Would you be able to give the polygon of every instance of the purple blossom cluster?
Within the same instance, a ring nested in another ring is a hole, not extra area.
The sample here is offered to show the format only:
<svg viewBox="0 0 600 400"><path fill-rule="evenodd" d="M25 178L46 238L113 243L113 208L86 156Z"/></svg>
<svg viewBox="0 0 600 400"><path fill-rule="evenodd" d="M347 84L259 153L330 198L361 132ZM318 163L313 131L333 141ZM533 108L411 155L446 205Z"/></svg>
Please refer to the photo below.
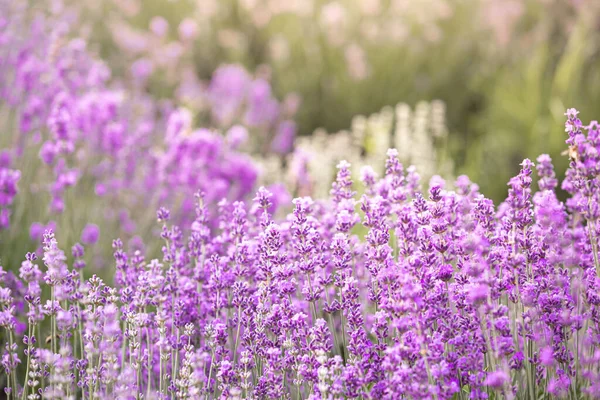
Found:
<svg viewBox="0 0 600 400"><path fill-rule="evenodd" d="M299 96L294 93L287 94L281 103L276 97L271 86L271 67L264 64L258 66L255 74L251 74L240 64L215 65L211 81L206 83L200 80L196 74L198 58L215 43L202 35L207 33L204 28L200 28L198 21L188 15L176 25L159 15L152 17L146 27L136 26L123 17L123 10L116 7L113 21L108 27L115 45L122 53L118 63L124 63L136 87L155 92L157 86L163 89L160 94L170 93L176 102L184 104L199 113L202 121L226 131L233 127L238 135L242 128L251 134L245 147L259 153L270 151L283 155L291 152L296 132L296 125L293 118L298 110ZM205 8L219 8L223 5L206 3ZM87 5L81 4L72 8L85 10ZM201 44L207 39L211 42L208 47ZM224 9L217 13L229 13ZM208 66L202 63L201 70ZM115 7L112 3L104 7ZM205 63L211 65L214 59Z"/></svg>
<svg viewBox="0 0 600 400"><path fill-rule="evenodd" d="M10 169L11 161L10 154L3 152L0 155L0 230L8 228L10 224L10 207L18 191L18 183L21 175L19 170Z"/></svg>
<svg viewBox="0 0 600 400"><path fill-rule="evenodd" d="M67 199L78 187L83 194L92 193L117 205L115 210L154 209L160 204L173 205L191 198L197 190L205 191L208 202L216 202L224 197L235 200L251 195L258 172L248 156L236 150L245 137L239 134L226 138L213 130L195 128L192 114L167 102L156 101L147 95L142 88L112 79L110 69L87 49L86 41L75 36L72 28L74 17L67 8L58 16L31 9L25 3L1 0L0 7L0 113L5 117L7 131L0 142L0 228L8 227L11 203L21 174L28 178L21 180L21 191L37 196L48 194L48 216L62 214L68 205Z"/></svg>
<svg viewBox="0 0 600 400"><path fill-rule="evenodd" d="M584 127L573 109L566 111L571 163L561 187L571 194L565 203L557 198L558 182L549 156L541 155L535 163L524 159L519 174L508 182L508 198L496 208L466 176L460 176L452 186L436 176L423 191L416 171L400 164L397 150L389 150L383 177L366 166L362 172L363 195L357 196L348 163L341 162L328 199L294 198L292 213L276 219L271 212L274 194L261 187L252 202L221 200L215 213L209 209L204 193L195 194L189 223L176 223L167 207L156 212L163 242L161 259L152 259L139 250L127 251L120 239L113 242L115 267L114 282L106 282L96 276L84 280L86 247L76 243L68 256L59 246L51 230L45 232L42 260L28 253L17 273L1 270L0 300L6 394L11 398L37 398L344 399L471 399L600 398L600 268L598 256L598 227L600 129L596 122Z"/></svg>
<svg viewBox="0 0 600 400"><path fill-rule="evenodd" d="M272 93L271 85L265 77L254 78L241 66L232 64L219 67L215 72L205 94L212 117L218 126L227 127L232 126L239 130L240 124L261 136L258 144L263 146L263 151L267 150L284 155L292 152L296 130L296 125L291 119L297 111L298 99L289 95L285 102L279 103ZM265 148L265 144L269 146Z"/></svg>

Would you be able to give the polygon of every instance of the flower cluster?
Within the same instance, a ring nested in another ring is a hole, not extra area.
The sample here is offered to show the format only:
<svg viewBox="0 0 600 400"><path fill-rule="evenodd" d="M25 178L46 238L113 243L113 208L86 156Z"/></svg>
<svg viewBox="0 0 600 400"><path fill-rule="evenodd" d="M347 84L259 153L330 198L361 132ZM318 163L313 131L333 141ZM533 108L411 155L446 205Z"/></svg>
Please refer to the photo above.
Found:
<svg viewBox="0 0 600 400"><path fill-rule="evenodd" d="M11 160L10 154L5 153L0 154L0 230L8 227L10 223L10 207L18 190L18 182L20 178L20 170L15 170L10 168Z"/></svg>
<svg viewBox="0 0 600 400"><path fill-rule="evenodd" d="M572 195L564 204L556 197L557 180L549 156L541 155L536 164L524 159L519 174L509 181L508 198L496 208L465 175L458 178L452 191L447 182L436 176L423 191L417 173L402 166L397 150L388 150L384 176L378 179L370 169L363 169L364 194L357 196L349 164L341 161L329 198L320 200L304 197L293 200L293 211L282 219L272 216L273 192L260 188L253 202L221 200L216 213L208 208L203 192L195 195L188 223L175 223L168 208L157 211L163 244L161 260L148 257L140 250L127 251L120 239L113 242L116 272L112 283L95 276L85 280L84 246L76 243L69 258L60 248L51 230L45 233L42 261L28 253L17 273L1 270L0 323L5 344L1 363L6 373L6 394L12 398L183 398L264 399L268 398L475 399L502 398L534 399L546 394L554 398L600 398L600 312L597 215L599 148L597 123L584 127L573 110L567 111L572 162L563 185ZM533 187L537 171L539 191Z"/></svg>
<svg viewBox="0 0 600 400"><path fill-rule="evenodd" d="M186 110L151 98L139 87L126 87L125 83L111 78L111 70L88 50L86 41L73 35L73 17L68 12L48 16L38 10L25 7L23 3L1 0L0 41L0 109L6 130L0 141L0 228L8 227L11 205L17 192L17 184L22 174L20 196L36 199L36 207L48 209L35 214L46 222L69 209L83 209L72 206L72 202L84 199L88 203L88 219L91 213L96 222L104 219L117 220L133 232L136 222L146 227L151 221L152 212L142 211L164 205L184 204L177 210L191 210L190 200L198 189L204 191L209 202L214 203L224 197L235 200L247 197L254 188L258 172L248 156L237 149L246 138L244 126L232 129L226 137L209 128L196 129L192 114ZM266 90L255 89L257 101L278 104L271 96L268 85ZM261 120L260 107L256 101L250 114L256 123L276 123ZM89 204L107 201L113 203L110 209L94 209ZM294 128L281 127L287 141L293 140ZM26 219L12 222L27 225L38 221ZM28 218L31 213L20 212L19 217ZM219 86L219 76L215 76L214 87Z"/></svg>
<svg viewBox="0 0 600 400"><path fill-rule="evenodd" d="M225 65L220 67L214 72L213 77L204 95L208 104L208 109L216 125L224 128L231 127L237 130L236 134L237 138L241 135L240 126L234 123L241 123L251 131L257 132L251 137L254 141L254 150L260 152L268 149L276 154L287 154L292 150L296 133L296 125L290 118L294 116L298 106L298 99L292 95L280 104L274 96L270 85L266 77L253 78L244 68L238 65Z"/></svg>
<svg viewBox="0 0 600 400"><path fill-rule="evenodd" d="M177 28L179 40L172 43L167 19L152 17L147 35L135 38L122 24L118 37L137 60L129 67L131 80L121 80L89 50L77 12L86 9L54 0L47 11L20 1L0 0L0 120L8 133L0 136L0 254L4 267L0 267L0 385L8 399L208 399L379 399L600 398L600 227L600 124L583 125L575 109L566 110L569 165L561 187L549 155L522 162L520 173L508 182L508 198L497 207L464 175L451 182L434 175L426 187L420 183L441 167L450 176L452 167L436 150L446 146L445 108L442 102L420 103L413 112L403 104L354 121L353 130L328 139L338 153L322 154L322 135L303 142L289 162L299 197L292 200L281 183L254 191L259 171L245 151L276 154L277 163L293 150L297 97L278 102L265 67L254 75L231 63L218 68L206 86L176 60L191 52L193 41L205 27L188 17ZM292 13L302 33L315 16L321 31L300 48L301 57L316 63L336 61L318 55L325 45L342 52L353 80L367 79L371 71L362 46L355 42L354 20L366 42L401 41L409 31L424 29L426 42L435 43L454 10L440 0L427 10L397 2L364 1L355 16L341 2L258 1L233 2L229 13L249 16L254 30ZM154 78L164 72L166 82L180 83L174 101L161 101L147 94ZM107 220L117 226L119 239L112 241L113 268L104 268L95 244L115 238L104 230ZM268 45L279 66L285 66L286 39L281 36ZM218 33L223 48L239 49L240 36L231 30ZM208 22L220 19L216 2L207 2L201 9ZM397 15L413 15L415 27L396 24ZM331 89L319 73L319 99ZM118 2L134 17L137 2ZM522 12L518 6L502 18L517 20ZM353 167L360 170L360 183L353 182ZM563 202L557 191L559 186L570 196ZM309 160L309 152L320 153L320 160ZM500 43L507 32L496 31Z"/></svg>

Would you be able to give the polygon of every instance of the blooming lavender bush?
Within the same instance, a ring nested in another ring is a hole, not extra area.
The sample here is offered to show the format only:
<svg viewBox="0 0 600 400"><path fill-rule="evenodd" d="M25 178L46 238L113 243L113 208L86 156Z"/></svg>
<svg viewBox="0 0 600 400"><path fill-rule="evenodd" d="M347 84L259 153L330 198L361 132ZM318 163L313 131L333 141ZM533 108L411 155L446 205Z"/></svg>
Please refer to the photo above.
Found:
<svg viewBox="0 0 600 400"><path fill-rule="evenodd" d="M435 175L423 190L418 172L429 178L432 171L403 166L409 147L430 149L427 143L411 146L416 132L431 129L433 137L444 137L441 103L432 103L432 126L425 128L424 104L418 105L411 128L406 107L396 108L396 150L388 150L393 113L390 108L369 120L370 133L350 153L360 160L361 182L353 183L350 163L341 161L329 195L288 199L282 185L260 189L250 202L258 169L240 149L289 153L295 133L295 101L277 102L264 71L253 77L240 66L226 65L217 70L209 86L196 93L194 77L182 79L177 100L202 100L190 110L147 96L145 89L155 66L142 56L131 67L131 81L118 80L74 32L77 10L56 2L50 11L21 2L0 0L0 126L8 132L0 137L0 329L3 394L12 399L65 398L113 399L366 398L373 399L600 398L600 339L598 229L600 124L583 125L572 108L566 112L570 166L561 187L570 197L562 203L555 194L559 184L549 155L522 162L520 174L510 180L507 200L496 207L463 175L452 184ZM346 14L341 3L329 2L321 10L327 40L337 47ZM369 72L356 43L343 44L356 78ZM162 41L156 61L175 59L182 48ZM149 25L154 38L168 38L168 22L156 16ZM187 44L199 28L188 20L178 28L182 43ZM113 263L107 267L97 246L112 243ZM195 129L198 119L226 132L223 137L210 128ZM262 8L246 1L250 14L260 19ZM274 213L278 207L292 211L287 216ZM368 157L355 156L362 145Z"/></svg>
<svg viewBox="0 0 600 400"><path fill-rule="evenodd" d="M0 142L0 229L6 230L0 244L5 253L2 258L3 263L18 263L12 246L27 247L26 232L31 225L31 238L40 244L44 226L55 225L58 236L73 242L81 234L90 236L83 228L89 223L97 225L96 230L125 232L127 241L136 233L148 238L153 225L154 211L159 205L175 206L178 218L184 218L193 208L193 195L198 189L204 192L208 204L215 204L224 197L234 200L248 197L253 191L258 172L248 156L238 150L247 138L244 125L222 135L208 125L204 128L197 128L192 114L185 109L149 97L138 82L124 82L111 78L111 70L88 49L86 41L73 34L74 17L67 8L63 13L53 14L19 2L0 0L0 121L3 131ZM111 233L102 241L101 245L109 251ZM260 117L260 112L253 112L255 119Z"/></svg>
<svg viewBox="0 0 600 400"><path fill-rule="evenodd" d="M43 259L29 252L17 273L2 270L0 323L4 342L5 391L10 398L259 398L481 399L492 398L600 398L600 349L598 227L600 126L596 122L584 127L573 109L566 111L570 166L562 186L571 196L563 203L556 196L558 182L549 156L541 155L536 164L524 159L519 175L510 180L507 200L496 208L465 175L458 178L452 191L441 178L434 178L423 192L417 172L403 168L396 150L388 150L385 173L380 179L368 166L361 172L365 193L357 199L348 163L341 162L328 199L294 198L293 212L281 220L271 216L272 192L260 188L253 202L221 200L217 213L211 213L201 192L194 197L193 222L175 225L166 207L156 212L163 242L161 259L150 259L141 251L127 252L121 240L113 241L115 273L111 282L95 276L84 280L86 247L76 243L68 256L49 229L44 235ZM356 234L360 224L367 230L363 238ZM534 170L538 177L538 191L533 188Z"/></svg>

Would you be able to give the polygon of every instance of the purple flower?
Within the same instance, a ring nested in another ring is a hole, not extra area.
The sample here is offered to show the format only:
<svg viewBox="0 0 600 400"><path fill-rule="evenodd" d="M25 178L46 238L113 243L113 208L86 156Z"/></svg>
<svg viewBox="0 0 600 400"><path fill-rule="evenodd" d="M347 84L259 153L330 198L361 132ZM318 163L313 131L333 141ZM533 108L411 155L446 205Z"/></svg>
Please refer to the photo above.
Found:
<svg viewBox="0 0 600 400"><path fill-rule="evenodd" d="M5 207L11 205L12 202L18 191L17 185L20 179L21 175L20 171L4 168L0 168L0 207Z"/></svg>
<svg viewBox="0 0 600 400"><path fill-rule="evenodd" d="M287 154L293 150L294 139L296 134L296 126L294 122L290 121L282 121L278 126L276 134L271 144L271 150L277 153L282 154Z"/></svg>
<svg viewBox="0 0 600 400"><path fill-rule="evenodd" d="M98 226L94 224L87 224L84 228L81 235L81 242L88 245L92 245L94 244L98 241L99 237L100 231Z"/></svg>
<svg viewBox="0 0 600 400"><path fill-rule="evenodd" d="M272 97L271 88L268 82L261 79L257 79L250 84L248 90L248 108L245 114L244 119L247 124L252 127L268 126L275 122L279 115L279 109L280 107L276 99Z"/></svg>
<svg viewBox="0 0 600 400"><path fill-rule="evenodd" d="M248 139L249 134L246 128L240 125L235 125L227 131L227 140L231 147L235 149L239 147L245 143Z"/></svg>
<svg viewBox="0 0 600 400"><path fill-rule="evenodd" d="M143 58L134 62L131 67L131 72L135 79L137 79L141 83L145 82L153 72L154 66L150 60Z"/></svg>
<svg viewBox="0 0 600 400"><path fill-rule="evenodd" d="M476 304L481 303L487 301L489 294L489 286L485 284L475 284L468 288L468 295L469 299L472 304Z"/></svg>
<svg viewBox="0 0 600 400"><path fill-rule="evenodd" d="M54 221L50 221L46 226L38 222L32 223L30 227L29 234L31 240L41 243L45 231L50 230L54 231L56 228L56 224Z"/></svg>
<svg viewBox="0 0 600 400"><path fill-rule="evenodd" d="M498 370L500 371L495 371L488 374L484 383L486 385L491 387L495 389L500 389L504 387L509 381L509 377L507 373L502 370Z"/></svg>
<svg viewBox="0 0 600 400"><path fill-rule="evenodd" d="M150 24L150 30L156 35L160 37L164 36L168 33L169 25L165 18L164 18L160 16L156 16L151 19Z"/></svg>
<svg viewBox="0 0 600 400"><path fill-rule="evenodd" d="M226 65L218 68L213 75L208 91L208 97L212 104L213 115L220 124L229 124L239 111L239 108L244 100L247 91L251 81L249 74L241 66L231 65Z"/></svg>

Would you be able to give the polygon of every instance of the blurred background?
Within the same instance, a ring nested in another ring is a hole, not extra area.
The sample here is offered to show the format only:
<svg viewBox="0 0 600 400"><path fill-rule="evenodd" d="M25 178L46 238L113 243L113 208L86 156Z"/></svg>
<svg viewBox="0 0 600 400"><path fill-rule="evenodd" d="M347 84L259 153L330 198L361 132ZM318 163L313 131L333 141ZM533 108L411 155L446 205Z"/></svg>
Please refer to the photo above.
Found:
<svg viewBox="0 0 600 400"><path fill-rule="evenodd" d="M582 120L594 119L600 95L599 41L600 25L600 2L596 0L192 0L103 0L94 2L81 2L81 33L118 76L148 74L146 89L154 96L175 101L193 110L201 110L198 96L218 68L225 64L240 64L252 75L268 80L275 97L297 108L294 119L299 137L312 135L319 127L330 133L352 128L353 116L373 114L388 106L404 103L413 108L421 101L441 100L445 106L446 140L434 150L453 162L441 165L441 175L466 174L497 202L505 198L507 180L516 173L523 158L534 158L541 153L550 153L559 172L564 170L568 159L560 154L564 147L564 111L568 106L580 109Z"/></svg>

